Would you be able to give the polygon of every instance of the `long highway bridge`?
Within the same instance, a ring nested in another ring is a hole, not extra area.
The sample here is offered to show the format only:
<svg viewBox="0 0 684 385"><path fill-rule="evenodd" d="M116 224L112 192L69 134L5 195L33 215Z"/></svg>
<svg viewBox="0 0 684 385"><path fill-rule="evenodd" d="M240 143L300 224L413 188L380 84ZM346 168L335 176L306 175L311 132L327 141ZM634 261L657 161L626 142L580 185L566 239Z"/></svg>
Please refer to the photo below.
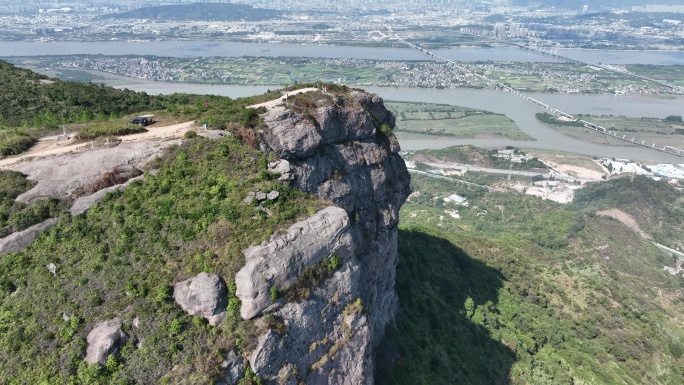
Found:
<svg viewBox="0 0 684 385"><path fill-rule="evenodd" d="M664 81L636 74L626 70L622 70L614 67L585 61L559 54L554 51L549 51L522 44L511 42L504 42L507 44L539 54L563 60L569 62L582 65L591 66L618 73L624 75L651 82L670 89L677 94L684 94L684 87L670 84Z"/></svg>
<svg viewBox="0 0 684 385"><path fill-rule="evenodd" d="M581 123L585 128L590 129L598 133L608 136L636 145L677 156L684 157L684 150L670 146L656 147L655 143L648 145L644 141L638 142L635 137L627 138L625 134L620 138L617 133L607 129L599 125L583 120L576 119L571 115L529 96L506 85L488 78L482 75L469 71L463 66L458 63L440 56L415 44L409 42L394 34L393 36L399 41L436 59L448 63L453 67L471 76L476 77L484 81L491 86L511 92L514 95L524 98L528 101L541 107L549 111L550 114L560 118ZM610 70L615 71L615 69L605 67L560 55L551 52L533 50L537 52L579 64L596 66ZM670 85L661 81L626 72L618 72L657 83L664 86L672 89L678 93L684 92L682 87ZM532 50L530 47L513 44L518 47L525 49ZM390 33L393 33L392 29L388 27Z"/></svg>

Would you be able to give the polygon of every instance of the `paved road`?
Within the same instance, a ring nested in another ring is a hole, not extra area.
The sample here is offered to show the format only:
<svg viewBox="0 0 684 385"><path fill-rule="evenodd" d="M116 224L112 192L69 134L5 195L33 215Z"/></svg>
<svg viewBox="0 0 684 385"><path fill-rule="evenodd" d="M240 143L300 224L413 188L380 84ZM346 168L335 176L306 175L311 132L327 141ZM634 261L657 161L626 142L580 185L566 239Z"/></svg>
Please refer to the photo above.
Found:
<svg viewBox="0 0 684 385"><path fill-rule="evenodd" d="M552 177L557 180L562 180L571 182L578 181L583 183L590 182L596 182L597 179L579 178L564 174L553 172L547 174L539 172L498 169L488 168L476 166L453 163L443 163L421 162L431 167L442 169L449 169L467 171L471 171L507 175L509 174L529 177L542 176L547 179Z"/></svg>
<svg viewBox="0 0 684 385"><path fill-rule="evenodd" d="M502 192L504 191L489 186L485 186L461 180L440 175L430 173L413 169L408 169L409 172L418 174L423 175L437 179L441 179L446 180L457 183L484 188L488 189L490 191L497 191Z"/></svg>

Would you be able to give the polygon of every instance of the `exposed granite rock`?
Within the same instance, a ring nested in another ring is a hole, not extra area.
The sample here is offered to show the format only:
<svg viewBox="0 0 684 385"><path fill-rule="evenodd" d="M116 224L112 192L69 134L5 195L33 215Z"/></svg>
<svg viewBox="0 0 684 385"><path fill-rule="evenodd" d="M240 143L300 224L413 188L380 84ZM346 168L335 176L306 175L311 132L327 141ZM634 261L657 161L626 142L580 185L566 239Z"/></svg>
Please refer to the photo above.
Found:
<svg viewBox="0 0 684 385"><path fill-rule="evenodd" d="M196 135L212 139L221 139L225 137L232 136L234 135L229 131L225 130L198 130Z"/></svg>
<svg viewBox="0 0 684 385"><path fill-rule="evenodd" d="M280 195L281 194L277 191L273 190L272 191L268 193L266 197L267 197L268 200L276 200Z"/></svg>
<svg viewBox="0 0 684 385"><path fill-rule="evenodd" d="M225 377L218 383L221 385L236 385L239 381L244 375L245 369L244 363L244 359L240 356L234 351L230 351L224 360L221 365L221 369L225 372Z"/></svg>
<svg viewBox="0 0 684 385"><path fill-rule="evenodd" d="M301 115L289 110L286 110L276 114L268 114L265 116L266 122L270 129L269 138L269 144L274 151L289 157L294 156L301 157L313 154L322 140L319 132L311 122L303 119Z"/></svg>
<svg viewBox="0 0 684 385"><path fill-rule="evenodd" d="M17 252L22 250L34 242L41 233L50 229L56 225L59 219L55 218L51 218L41 223L33 226L32 226L22 231L16 232L4 238L0 239L0 256L13 252Z"/></svg>
<svg viewBox="0 0 684 385"><path fill-rule="evenodd" d="M186 311L191 315L205 317L211 325L215 326L219 324L225 315L225 309L227 305L227 288L218 275L212 275L202 272L196 276L185 281L179 282L174 285L174 300Z"/></svg>
<svg viewBox="0 0 684 385"><path fill-rule="evenodd" d="M98 191L90 195L81 197L75 199L70 209L69 208L70 214L74 216L85 212L89 209L94 205L98 203L105 197L107 193L115 191L121 190L129 184L136 180L140 180L144 178L144 175L142 175L137 177L130 179L124 183L106 188Z"/></svg>
<svg viewBox="0 0 684 385"><path fill-rule="evenodd" d="M294 177L291 172L289 161L282 159L274 161L268 164L269 171L280 174L279 181L283 182L287 182L291 181Z"/></svg>
<svg viewBox="0 0 684 385"><path fill-rule="evenodd" d="M370 332L365 315L357 313L346 315L344 310L360 296L360 283L361 273L359 263L347 263L320 287L314 289L308 299L294 303L289 303L276 312L275 316L283 319L288 332L282 336L274 331L269 331L260 337L256 348L249 358L250 364L254 371L267 380L285 381L283 369L293 365L298 368L304 382L308 384L372 384L372 359L370 345Z"/></svg>
<svg viewBox="0 0 684 385"><path fill-rule="evenodd" d="M281 159L268 165L270 170L281 173L281 179L300 189L332 202L353 218L349 229L354 256L344 260L343 267L324 283L313 290L309 298L269 309L284 322L287 331L283 336L271 330L259 337L257 347L250 356L250 362L255 372L272 383L291 381L291 366L298 368L299 381L309 384L373 384L373 350L381 340L387 323L393 319L398 303L394 289L397 258L397 237L398 211L410 192L410 177L403 161L398 154L399 146L394 136L382 133L379 129L382 123L394 128L395 119L377 95L356 91L338 95L309 94L307 99L314 100L315 109L309 107L302 115L291 110L274 109L263 116L269 128L263 133L264 149L275 152ZM281 260L274 250L262 249L261 268L250 267L250 271L263 270L264 287L242 293L246 299L261 297L257 304L243 304L246 318L259 314L271 302L263 299L269 285L276 283L273 278L282 275L289 267L268 264L274 260ZM307 243L297 238L282 246L306 250ZM355 301L360 298L365 312L344 310L355 309ZM254 283L258 277L241 271L237 276L248 277ZM287 271L288 277L297 272ZM252 259L247 256L247 266Z"/></svg>
<svg viewBox="0 0 684 385"><path fill-rule="evenodd" d="M88 346L85 361L89 363L97 363L101 365L105 365L108 356L116 352L120 346L127 341L128 335L122 331L122 321L118 318L102 322L96 325L87 337Z"/></svg>
<svg viewBox="0 0 684 385"><path fill-rule="evenodd" d="M38 181L37 185L30 190L17 197L17 201L29 203L50 197L62 199L67 197L76 190L90 185L105 173L118 167L124 167L128 166L141 167L160 153L164 148L181 142L173 139L173 141L157 142L151 141L124 143L112 148L101 148L80 153L56 156L19 164L12 166L13 170L25 173L30 180Z"/></svg>
<svg viewBox="0 0 684 385"><path fill-rule="evenodd" d="M354 252L350 230L350 221L345 211L335 207L327 207L306 220L293 224L284 235L272 237L269 243L263 246L256 246L245 250L246 265L236 274L236 295L242 301L241 316L245 319L250 319L260 314L271 305L270 291L273 286L279 289L290 287L306 268L321 262L324 258L336 255L343 260L348 259Z"/></svg>

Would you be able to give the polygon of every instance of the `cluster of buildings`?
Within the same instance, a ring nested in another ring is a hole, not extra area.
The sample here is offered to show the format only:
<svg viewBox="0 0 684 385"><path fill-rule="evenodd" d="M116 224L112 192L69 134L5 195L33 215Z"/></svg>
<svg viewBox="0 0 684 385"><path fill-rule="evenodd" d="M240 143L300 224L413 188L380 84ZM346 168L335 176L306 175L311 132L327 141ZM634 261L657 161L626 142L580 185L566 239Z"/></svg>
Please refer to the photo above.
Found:
<svg viewBox="0 0 684 385"><path fill-rule="evenodd" d="M630 174L637 175L641 175L656 178L661 178L679 182L684 182L684 164L667 164L647 165L640 162L636 162L628 159L605 158L601 158L596 161L605 168L610 175Z"/></svg>
<svg viewBox="0 0 684 385"><path fill-rule="evenodd" d="M431 34L429 27L461 28L461 32L488 37L528 41L544 40L565 47L612 46L616 48L679 48L682 42L675 38L684 37L684 20L671 16L681 12L683 6L665 6L653 5L613 11L620 17L586 17L578 24L576 16L588 12L588 7L569 6L565 9L558 7L520 6L508 1L482 0L476 2L443 0L318 0L302 2L298 0L284 0L276 2L264 0L204 0L196 2L230 3L243 3L259 8L283 10L283 17L278 20L250 23L210 23L200 20L194 20L183 23L166 22L160 23L139 18L120 20L100 19L102 15L161 5L186 4L193 1L169 0L145 1L74 0L53 2L16 0L6 0L0 6L0 39L30 40L34 39L79 40L88 39L105 40L113 37L123 39L185 38L189 37L202 38L241 39L248 35L256 37L263 33L274 34L274 40L307 42L314 41L337 41L375 30L385 31L387 25L397 30L412 30L426 37ZM632 23L629 16L632 12L670 12L667 16L654 23L641 25ZM330 24L330 30L321 31L320 22ZM382 41L383 35L370 35L370 40Z"/></svg>
<svg viewBox="0 0 684 385"><path fill-rule="evenodd" d="M287 58L258 57L258 62L246 62L241 58L186 58L106 56L71 56L50 59L49 66L91 70L146 79L155 81L210 82L229 84L242 84L264 79L255 75L249 78L225 70L227 65L241 66L253 70L262 64L268 68L269 63L286 64ZM371 85L379 86L401 86L435 88L481 87L485 85L481 80L460 72L456 72L449 66L444 63L434 62L419 62L389 61L348 58L297 58L297 66L306 65L320 67L330 73L335 73L338 67L339 76L350 73L350 69L359 68L365 71L376 69L378 80ZM345 75L345 82L355 82L355 78L350 78ZM299 79L304 81L317 79ZM334 79L320 79L330 81Z"/></svg>
<svg viewBox="0 0 684 385"><path fill-rule="evenodd" d="M528 195L536 196L544 200L550 200L555 202L564 204L571 203L574 198L574 191L583 187L582 186L553 180L534 181L532 187L518 182L511 186L513 189L521 193Z"/></svg>
<svg viewBox="0 0 684 385"><path fill-rule="evenodd" d="M672 165L674 164L659 164L653 168L653 176L669 179L675 179L679 180L684 181L684 164Z"/></svg>

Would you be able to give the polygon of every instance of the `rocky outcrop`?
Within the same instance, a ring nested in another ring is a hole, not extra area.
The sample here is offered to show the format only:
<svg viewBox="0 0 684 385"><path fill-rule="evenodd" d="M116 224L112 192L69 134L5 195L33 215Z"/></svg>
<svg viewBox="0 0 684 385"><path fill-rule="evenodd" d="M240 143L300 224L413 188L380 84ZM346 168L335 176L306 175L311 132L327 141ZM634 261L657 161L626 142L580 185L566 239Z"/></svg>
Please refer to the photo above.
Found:
<svg viewBox="0 0 684 385"><path fill-rule="evenodd" d="M267 317L283 324L260 336L257 347L248 357L255 373L274 383L303 382L309 384L373 384L373 350L383 335L386 324L392 320L397 308L397 299L394 290L397 249L398 212L408 195L410 178L404 163L398 154L399 146L393 134L381 126L394 127L395 120L378 96L359 91L350 91L336 94L308 93L305 102L290 109L273 109L264 116L268 128L263 133L263 150L276 152L280 160L269 164L270 169L281 174L280 180L331 202L349 217L350 256L345 258L343 266L306 298L280 306L266 307L270 303L261 297L269 284L284 282L282 276L292 277L299 269L291 270L289 263L273 262L289 260L278 253L285 253L294 248L301 250L300 260L312 250L308 238L291 238L286 242L274 236L269 244L260 248L259 263L252 255L254 248L245 251L248 271L264 270L263 276L241 270L236 280L252 275L250 281L256 283L259 276L268 283L257 289L240 293L247 319L265 311L272 312ZM330 234L319 232L323 241ZM332 251L326 250L315 259ZM261 298L256 302L249 298Z"/></svg>
<svg viewBox="0 0 684 385"><path fill-rule="evenodd" d="M146 142L124 143L112 148L101 148L74 154L61 155L18 164L11 168L28 175L28 179L38 181L37 185L30 190L17 197L17 201L28 203L51 197L61 199L66 198L78 189L87 187L100 178L106 172L116 168L135 167L142 167L159 154L165 148L180 141L153 142L145 141Z"/></svg>
<svg viewBox="0 0 684 385"><path fill-rule="evenodd" d="M127 341L128 335L122 331L122 323L120 319L116 318L114 319L102 322L96 325L87 336L87 340L88 344L85 361L89 363L97 363L101 365L105 365L108 356L116 352L120 346Z"/></svg>
<svg viewBox="0 0 684 385"><path fill-rule="evenodd" d="M216 326L221 322L225 315L225 311L227 304L227 288L218 275L211 275L203 272L194 277L184 281L174 284L174 299L185 311L194 316L201 316L208 320L211 325Z"/></svg>
<svg viewBox="0 0 684 385"><path fill-rule="evenodd" d="M327 207L306 220L293 224L284 235L275 237L266 245L253 247L245 250L246 265L236 275L236 295L241 301L241 316L245 319L250 319L260 314L272 304L270 293L272 289L281 290L288 288L301 276L305 269L321 262L324 258L336 255L344 261L353 255L354 250L350 230L350 221L345 211L335 207Z"/></svg>
<svg viewBox="0 0 684 385"><path fill-rule="evenodd" d="M75 199L69 211L71 215L75 216L85 212L89 209L94 205L100 202L105 197L107 193L121 190L128 185L136 180L140 180L144 179L144 175L130 179L124 183L102 189L90 195L85 196Z"/></svg>
<svg viewBox="0 0 684 385"><path fill-rule="evenodd" d="M21 251L34 242L41 233L50 229L56 225L59 219L55 218L51 218L39 224L30 227L22 231L13 233L4 238L0 239L0 256L13 252Z"/></svg>
<svg viewBox="0 0 684 385"><path fill-rule="evenodd" d="M355 302L361 295L361 268L356 260L346 264L321 286L314 289L307 299L287 304L273 314L274 318L283 321L285 333L280 334L275 330L270 330L259 338L256 348L249 357L250 364L254 371L264 378L283 382L289 377L298 376L296 383L300 380L308 384L367 384L372 382L372 355L370 331L366 316L359 311L344 311L355 306ZM293 373L291 368L298 368L299 373Z"/></svg>
<svg viewBox="0 0 684 385"><path fill-rule="evenodd" d="M242 357L238 355L235 351L230 351L222 363L221 368L225 375L219 383L221 385L234 385L238 384L239 380L243 378L245 370L244 361Z"/></svg>

